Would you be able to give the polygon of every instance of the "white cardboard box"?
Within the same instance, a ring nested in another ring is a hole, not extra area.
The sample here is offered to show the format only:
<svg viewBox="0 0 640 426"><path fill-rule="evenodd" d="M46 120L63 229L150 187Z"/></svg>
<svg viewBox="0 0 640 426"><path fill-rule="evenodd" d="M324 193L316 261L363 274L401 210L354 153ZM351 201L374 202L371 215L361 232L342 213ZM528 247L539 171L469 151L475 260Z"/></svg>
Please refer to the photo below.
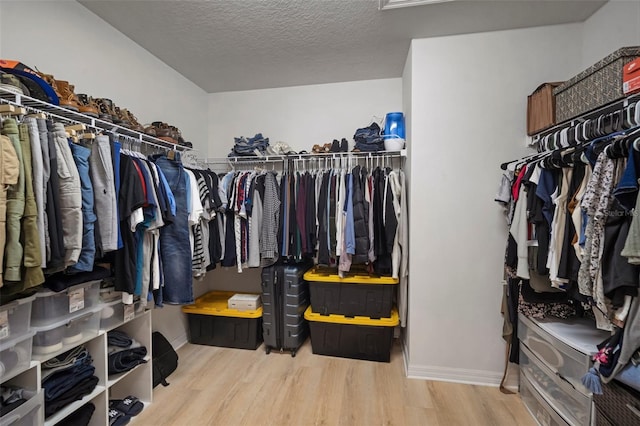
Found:
<svg viewBox="0 0 640 426"><path fill-rule="evenodd" d="M256 294L236 294L228 299L228 308L242 311L253 310L258 309L261 305L261 299L260 295Z"/></svg>

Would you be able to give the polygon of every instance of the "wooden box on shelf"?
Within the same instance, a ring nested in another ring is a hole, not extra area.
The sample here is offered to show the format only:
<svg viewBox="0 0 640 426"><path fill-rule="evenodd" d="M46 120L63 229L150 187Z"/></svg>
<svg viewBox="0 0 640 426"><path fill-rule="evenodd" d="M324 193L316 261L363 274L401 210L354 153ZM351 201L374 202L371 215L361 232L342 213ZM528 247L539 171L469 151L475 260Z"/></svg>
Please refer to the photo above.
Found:
<svg viewBox="0 0 640 426"><path fill-rule="evenodd" d="M555 115L555 98L553 92L554 88L562 84L562 82L551 82L541 84L532 94L528 96L527 103L527 135L533 135L556 124Z"/></svg>

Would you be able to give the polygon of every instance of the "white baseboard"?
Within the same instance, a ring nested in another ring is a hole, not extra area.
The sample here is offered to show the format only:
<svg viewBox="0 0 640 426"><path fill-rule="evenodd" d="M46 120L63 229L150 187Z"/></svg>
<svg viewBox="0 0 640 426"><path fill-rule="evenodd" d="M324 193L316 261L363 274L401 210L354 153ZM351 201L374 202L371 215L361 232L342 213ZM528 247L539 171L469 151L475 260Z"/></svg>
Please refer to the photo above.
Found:
<svg viewBox="0 0 640 426"><path fill-rule="evenodd" d="M407 369L407 377L414 379L432 380L450 382L488 386L499 386L501 380L502 374L498 372L490 371L430 366L414 366L409 365ZM513 383L508 383L509 387L513 386ZM514 388L517 390L517 383Z"/></svg>
<svg viewBox="0 0 640 426"><path fill-rule="evenodd" d="M181 335L174 339L170 342L173 347L176 351L186 344L188 343L188 337L185 333L184 335Z"/></svg>
<svg viewBox="0 0 640 426"><path fill-rule="evenodd" d="M406 338L405 338L401 341L402 346L402 350L404 365L405 376L409 377L409 353L408 344L407 346Z"/></svg>
<svg viewBox="0 0 640 426"><path fill-rule="evenodd" d="M490 371L440 367L432 366L411 366L409 359L409 349L406 339L401 339L401 343L405 374L407 378L450 382L498 387L502 378L502 373ZM505 388L516 393L519 393L519 365L511 363L509 365L507 378L505 384Z"/></svg>

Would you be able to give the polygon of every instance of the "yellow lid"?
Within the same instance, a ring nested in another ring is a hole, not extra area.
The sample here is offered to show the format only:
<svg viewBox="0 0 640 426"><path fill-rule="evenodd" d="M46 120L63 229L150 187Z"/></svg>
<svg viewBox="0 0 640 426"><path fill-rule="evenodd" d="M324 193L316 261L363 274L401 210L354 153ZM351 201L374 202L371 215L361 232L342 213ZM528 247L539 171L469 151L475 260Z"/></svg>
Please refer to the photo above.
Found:
<svg viewBox="0 0 640 426"><path fill-rule="evenodd" d="M183 306L182 311L188 314L195 314L219 316L246 318L257 318L262 317L263 310L262 306L255 310L242 311L228 308L228 299L233 296L237 292L215 291L211 291L197 298L194 304Z"/></svg>
<svg viewBox="0 0 640 426"><path fill-rule="evenodd" d="M308 321L355 325L373 326L394 327L399 324L399 317L397 309L394 307L391 312L391 317L387 318L373 319L369 317L358 316L352 317L348 317L341 315L334 314L326 315L322 315L318 313L313 313L311 305L305 311L304 316Z"/></svg>
<svg viewBox="0 0 640 426"><path fill-rule="evenodd" d="M369 274L363 271L348 272L344 278L339 277L334 268L320 268L316 266L304 274L305 281L320 282L345 283L358 284L398 284L398 279L390 277Z"/></svg>

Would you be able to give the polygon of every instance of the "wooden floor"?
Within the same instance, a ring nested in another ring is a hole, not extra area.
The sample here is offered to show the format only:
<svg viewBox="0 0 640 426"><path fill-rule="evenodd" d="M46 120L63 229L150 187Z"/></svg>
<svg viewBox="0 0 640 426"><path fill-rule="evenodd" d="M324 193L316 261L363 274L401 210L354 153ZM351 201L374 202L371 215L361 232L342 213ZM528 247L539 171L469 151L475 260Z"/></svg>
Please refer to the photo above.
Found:
<svg viewBox="0 0 640 426"><path fill-rule="evenodd" d="M179 350L179 368L169 377L170 386L155 388L153 404L135 419L133 425L172 425L187 426L210 425L230 426L239 425L275 425L279 426L334 425L372 426L377 425L419 426L438 425L442 426L463 425L536 425L518 396L502 394L497 388L411 379L405 377L400 344L394 344L391 364L313 355L308 339L294 359L287 353L273 352L266 356L263 346L255 351L202 346L188 344Z"/></svg>

